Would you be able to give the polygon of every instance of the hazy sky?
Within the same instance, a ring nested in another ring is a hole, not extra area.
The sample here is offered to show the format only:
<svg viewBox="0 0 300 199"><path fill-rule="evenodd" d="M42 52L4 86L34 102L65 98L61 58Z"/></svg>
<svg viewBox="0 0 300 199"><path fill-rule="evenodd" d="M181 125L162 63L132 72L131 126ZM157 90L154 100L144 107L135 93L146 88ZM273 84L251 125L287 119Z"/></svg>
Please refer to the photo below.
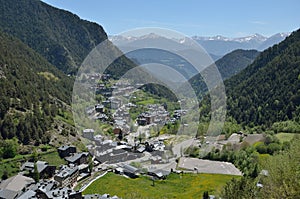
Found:
<svg viewBox="0 0 300 199"><path fill-rule="evenodd" d="M157 27L166 28L178 31L189 36L197 35L204 36L210 36L221 35L229 37L238 37L258 33L266 36L270 36L279 32L288 32L300 28L300 0L216 0L121 0L42 0L45 2L56 7L70 11L85 19L96 22L103 26L106 32L110 35L116 34L130 29L142 27Z"/></svg>

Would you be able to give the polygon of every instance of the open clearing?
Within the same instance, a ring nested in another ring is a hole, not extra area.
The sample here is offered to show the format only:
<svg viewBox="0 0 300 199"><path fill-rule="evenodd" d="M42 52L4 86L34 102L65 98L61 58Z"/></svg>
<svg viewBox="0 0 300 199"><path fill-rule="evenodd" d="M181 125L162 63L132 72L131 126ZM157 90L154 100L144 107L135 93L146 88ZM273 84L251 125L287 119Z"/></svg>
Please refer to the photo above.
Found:
<svg viewBox="0 0 300 199"><path fill-rule="evenodd" d="M111 196L116 195L124 199L141 198L148 198L146 199L155 198L183 198L188 199L201 198L204 191L209 191L209 194L213 194L218 195L225 184L233 178L239 178L238 176L215 174L177 174L173 173L168 176L166 180L159 180L155 181L154 186L151 178L143 176L135 179L129 179L119 175L110 172L92 183L82 194L92 194L96 193L101 194L107 193L111 195Z"/></svg>
<svg viewBox="0 0 300 199"><path fill-rule="evenodd" d="M276 134L276 137L282 142L286 142L287 141L288 142L292 140L295 134L293 133L280 133Z"/></svg>

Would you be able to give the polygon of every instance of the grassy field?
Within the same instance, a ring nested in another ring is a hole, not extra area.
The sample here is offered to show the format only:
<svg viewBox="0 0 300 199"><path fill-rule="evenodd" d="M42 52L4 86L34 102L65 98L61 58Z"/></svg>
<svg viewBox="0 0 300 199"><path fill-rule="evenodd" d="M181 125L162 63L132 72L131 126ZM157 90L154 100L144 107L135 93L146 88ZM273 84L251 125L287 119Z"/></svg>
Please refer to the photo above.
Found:
<svg viewBox="0 0 300 199"><path fill-rule="evenodd" d="M26 155L18 155L13 158L7 159L2 160L0 163L0 178L3 174L6 170L9 177L17 174L20 170L21 162L24 162L30 159L32 155L33 154L28 154ZM66 162L65 160L60 158L56 149L52 148L47 151L48 152L43 152L38 154L39 160L49 162L50 165L59 166L62 164L66 164Z"/></svg>
<svg viewBox="0 0 300 199"><path fill-rule="evenodd" d="M111 195L116 195L124 199L129 198L183 198L187 199L202 198L203 192L205 191L209 191L209 194L219 194L223 185L232 178L238 176L211 174L173 174L169 175L167 179L163 180L155 181L154 186L152 181L149 177L142 176L136 179L129 179L119 175L113 173L109 173L92 183L82 194L90 194L97 193L102 194L107 193Z"/></svg>
<svg viewBox="0 0 300 199"><path fill-rule="evenodd" d="M278 133L277 135L276 133L276 137L281 141L279 142L283 142L287 141L288 142L292 140L295 134L293 133Z"/></svg>
<svg viewBox="0 0 300 199"><path fill-rule="evenodd" d="M63 164L66 164L67 163L64 159L60 158L60 157L57 151L54 151L54 152L42 155L40 159L41 161L45 161L49 163L49 165L53 165L58 167L59 166Z"/></svg>
<svg viewBox="0 0 300 199"><path fill-rule="evenodd" d="M14 161L12 162L0 163L0 180L5 171L7 172L8 176L9 177L15 175L19 172L19 167L21 166L19 162Z"/></svg>

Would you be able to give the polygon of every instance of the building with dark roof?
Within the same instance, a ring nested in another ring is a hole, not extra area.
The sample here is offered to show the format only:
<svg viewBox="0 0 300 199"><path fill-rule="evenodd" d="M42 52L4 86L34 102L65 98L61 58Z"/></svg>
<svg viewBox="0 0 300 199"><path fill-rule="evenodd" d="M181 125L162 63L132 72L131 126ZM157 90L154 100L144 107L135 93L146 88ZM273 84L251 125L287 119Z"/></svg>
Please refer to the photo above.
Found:
<svg viewBox="0 0 300 199"><path fill-rule="evenodd" d="M49 178L53 176L55 172L56 168L56 166L50 165L46 162L42 161L37 161L36 164L37 168L37 172L39 173L40 178ZM34 162L25 162L21 167L21 171L28 171L30 176L32 176L34 172Z"/></svg>
<svg viewBox="0 0 300 199"><path fill-rule="evenodd" d="M65 187L60 187L62 188L57 188L46 192L38 193L38 198L47 199L78 199L82 199L82 192L78 191L73 191L72 189Z"/></svg>
<svg viewBox="0 0 300 199"><path fill-rule="evenodd" d="M155 177L159 179L165 179L169 174L170 176L171 171L160 169L156 169L158 170L150 170L148 171L148 175Z"/></svg>
<svg viewBox="0 0 300 199"><path fill-rule="evenodd" d="M82 199L82 192L78 191L75 191L70 188L66 187L58 187L58 183L56 181L50 180L41 180L41 181L26 188L26 191L18 197L16 198L19 199L68 199Z"/></svg>
<svg viewBox="0 0 300 199"><path fill-rule="evenodd" d="M36 192L32 190L27 190L27 191L23 193L23 194L16 198L19 199L33 199L38 198L36 196Z"/></svg>
<svg viewBox="0 0 300 199"><path fill-rule="evenodd" d="M95 108L96 112L104 113L104 105L100 104L97 104L96 106L95 104Z"/></svg>
<svg viewBox="0 0 300 199"><path fill-rule="evenodd" d="M125 164L122 166L124 174L128 176L129 177L133 178L137 178L139 174L140 170L137 168L128 164Z"/></svg>
<svg viewBox="0 0 300 199"><path fill-rule="evenodd" d="M77 165L89 163L88 162L89 153L87 152L82 152L80 153L75 153L70 156L66 157L65 156L65 160L70 164L74 164Z"/></svg>
<svg viewBox="0 0 300 199"><path fill-rule="evenodd" d="M79 170L78 166L73 165L67 166L68 165L63 165L59 171L54 177L54 181L55 179L59 184L60 187L70 187L75 183L77 182L77 178L79 175Z"/></svg>
<svg viewBox="0 0 300 199"><path fill-rule="evenodd" d="M94 140L94 136L95 132L94 129L84 129L83 132L83 137L89 139L90 140Z"/></svg>
<svg viewBox="0 0 300 199"><path fill-rule="evenodd" d="M76 151L77 151L75 146L68 145L64 145L58 148L58 152L61 158L63 158L69 156L71 155L69 154L76 153Z"/></svg>

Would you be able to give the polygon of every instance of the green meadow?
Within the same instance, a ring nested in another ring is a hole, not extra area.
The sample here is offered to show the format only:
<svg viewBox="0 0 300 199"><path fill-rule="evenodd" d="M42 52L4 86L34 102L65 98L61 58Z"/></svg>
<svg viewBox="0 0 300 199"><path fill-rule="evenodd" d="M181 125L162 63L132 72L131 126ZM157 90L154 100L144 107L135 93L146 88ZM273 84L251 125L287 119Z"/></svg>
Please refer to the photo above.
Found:
<svg viewBox="0 0 300 199"><path fill-rule="evenodd" d="M186 198L184 199L193 198L201 198L204 191L209 191L209 194L213 194L218 195L225 184L233 178L239 178L238 176L215 174L170 174L166 180L157 180L153 182L150 177L142 176L138 178L134 179L127 178L110 172L105 175L94 182L86 189L84 190L83 194L92 194L96 193L101 194L107 193L111 195L111 196L116 195L124 199L128 198Z"/></svg>

